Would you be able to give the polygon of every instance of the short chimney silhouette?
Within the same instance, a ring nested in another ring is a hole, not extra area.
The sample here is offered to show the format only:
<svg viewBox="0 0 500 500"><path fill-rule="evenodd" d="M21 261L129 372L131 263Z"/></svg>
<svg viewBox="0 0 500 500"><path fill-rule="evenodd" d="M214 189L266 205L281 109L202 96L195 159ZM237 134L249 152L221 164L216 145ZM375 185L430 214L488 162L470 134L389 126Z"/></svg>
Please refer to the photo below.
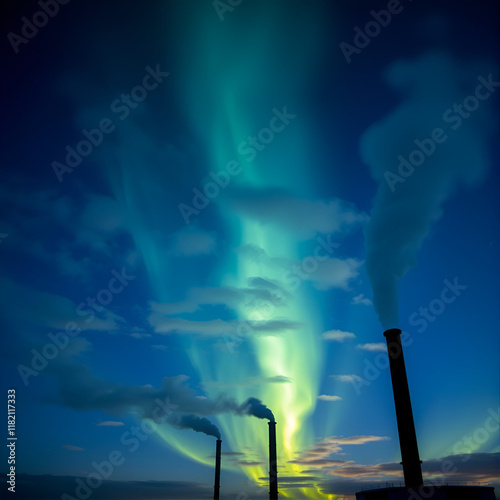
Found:
<svg viewBox="0 0 500 500"><path fill-rule="evenodd" d="M214 496L214 500L219 500L220 482L220 478L221 456L221 440L217 438L216 444L216 448L215 469L215 473Z"/></svg>
<svg viewBox="0 0 500 500"><path fill-rule="evenodd" d="M410 396L403 353L400 337L401 333L401 329L389 329L384 332L387 343L388 352L395 406L405 485L408 488L418 489L423 483L420 460L411 404Z"/></svg>
<svg viewBox="0 0 500 500"><path fill-rule="evenodd" d="M278 490L277 467L277 457L276 434L276 422L271 421L268 423L269 427L269 496L270 500L278 500Z"/></svg>

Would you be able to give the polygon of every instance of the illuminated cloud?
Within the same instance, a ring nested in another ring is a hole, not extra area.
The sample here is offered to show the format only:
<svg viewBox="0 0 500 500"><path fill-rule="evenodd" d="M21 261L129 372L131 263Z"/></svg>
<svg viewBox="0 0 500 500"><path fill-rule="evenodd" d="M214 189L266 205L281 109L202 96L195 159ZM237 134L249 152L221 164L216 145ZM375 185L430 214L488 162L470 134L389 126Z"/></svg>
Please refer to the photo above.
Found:
<svg viewBox="0 0 500 500"><path fill-rule="evenodd" d="M356 345L356 348L362 350L373 352L387 352L387 345L384 343L367 343L365 344L360 344Z"/></svg>
<svg viewBox="0 0 500 500"><path fill-rule="evenodd" d="M301 327L300 323L287 320L255 321L250 324L235 320L227 321L219 319L203 321L187 320L182 318L172 317L167 317L153 312L148 319L150 324L156 333L167 334L190 334L211 337L221 337L228 335L240 338L242 334L246 335L257 334L269 335L278 334L291 330L295 330Z"/></svg>
<svg viewBox="0 0 500 500"><path fill-rule="evenodd" d="M270 304L273 308L281 306L290 295L281 287L269 280L255 277L250 279L249 282L252 287L207 287L203 288L197 287L190 289L186 300L178 302L166 303L151 302L150 305L153 312L166 315L178 315L188 313L192 313L200 309L200 306L208 305L210 306L223 305L228 308L236 311L240 308L244 308L250 310L268 307Z"/></svg>
<svg viewBox="0 0 500 500"><path fill-rule="evenodd" d="M368 216L358 211L356 207L352 204L337 198L325 201L321 200L312 200L296 197L282 191L249 189L232 192L229 204L236 212L257 220L262 224L274 224L289 231L301 239L310 239L317 233L332 233L342 231L353 225L363 223L368 220Z"/></svg>
<svg viewBox="0 0 500 500"><path fill-rule="evenodd" d="M365 297L364 298L364 294L360 294L352 298L351 304L356 305L360 304L369 306L373 305L372 301Z"/></svg>
<svg viewBox="0 0 500 500"><path fill-rule="evenodd" d="M346 332L339 330L331 330L323 333L322 336L324 340L338 342L342 342L347 339L350 339L355 338L355 334L350 332Z"/></svg>
<svg viewBox="0 0 500 500"><path fill-rule="evenodd" d="M307 275L305 279L312 282L313 286L319 290L329 290L335 288L340 288L345 290L349 290L350 281L359 275L358 269L364 262L351 258L344 259L334 258L330 258L322 262L318 262L317 270Z"/></svg>
<svg viewBox="0 0 500 500"><path fill-rule="evenodd" d="M289 377L278 375L279 376L267 377L248 377L241 381L226 382L212 381L203 382L202 385L205 387L217 388L222 389L234 387L259 386L260 384L273 383L283 384L284 383L291 383L292 381Z"/></svg>
<svg viewBox="0 0 500 500"><path fill-rule="evenodd" d="M343 437L333 436L328 437L313 445L300 454L300 456L291 462L306 465L311 464L315 464L318 466L326 466L317 460L324 460L331 461L330 456L342 452L343 448L342 447L346 445L363 445L367 443L381 441L389 439L388 437L378 436L363 435L361 436ZM334 465L338 465L336 462Z"/></svg>
<svg viewBox="0 0 500 500"><path fill-rule="evenodd" d="M83 448L71 445L62 445L61 447L67 450L72 451L86 451Z"/></svg>
<svg viewBox="0 0 500 500"><path fill-rule="evenodd" d="M317 398L318 400L331 402L338 401L342 400L342 398L338 396L332 395L326 395L322 394L324 395L319 395Z"/></svg>
<svg viewBox="0 0 500 500"><path fill-rule="evenodd" d="M338 288L346 290L350 290L350 282L359 275L358 269L363 265L363 261L353 258L340 259L342 258L331 257L325 260L319 261L312 255L306 255L302 260L293 260L278 256L272 256L262 248L252 244L248 244L237 248L237 253L249 261L259 264L269 272L273 272L280 271L282 281L289 283L296 282L299 286L302 281L310 282L317 290L327 290Z"/></svg>

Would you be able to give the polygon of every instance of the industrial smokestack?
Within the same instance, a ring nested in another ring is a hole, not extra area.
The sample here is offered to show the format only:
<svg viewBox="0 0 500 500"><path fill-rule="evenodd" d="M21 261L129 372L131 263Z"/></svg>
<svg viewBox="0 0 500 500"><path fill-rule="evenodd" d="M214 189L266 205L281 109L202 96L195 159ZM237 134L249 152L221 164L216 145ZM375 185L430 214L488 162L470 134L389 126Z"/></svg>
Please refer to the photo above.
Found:
<svg viewBox="0 0 500 500"><path fill-rule="evenodd" d="M420 460L411 404L403 353L400 337L401 329L389 329L384 332L387 343L392 383L396 413L405 485L408 488L418 489L423 483Z"/></svg>
<svg viewBox="0 0 500 500"><path fill-rule="evenodd" d="M277 467L277 457L276 434L276 423L277 422L273 421L268 422L269 428L269 496L270 500L278 500L278 490Z"/></svg>
<svg viewBox="0 0 500 500"><path fill-rule="evenodd" d="M219 500L220 480L221 455L221 440L217 438L216 444L216 448L215 469L215 473L214 494L214 500Z"/></svg>

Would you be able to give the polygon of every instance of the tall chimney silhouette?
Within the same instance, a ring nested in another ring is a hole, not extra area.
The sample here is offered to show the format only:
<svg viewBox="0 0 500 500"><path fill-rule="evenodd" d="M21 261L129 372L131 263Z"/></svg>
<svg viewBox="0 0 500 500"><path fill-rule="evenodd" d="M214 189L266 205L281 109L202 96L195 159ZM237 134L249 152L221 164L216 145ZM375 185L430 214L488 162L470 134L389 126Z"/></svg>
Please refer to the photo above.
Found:
<svg viewBox="0 0 500 500"><path fill-rule="evenodd" d="M268 422L269 428L269 496L270 500L278 500L278 490L277 467L277 457L276 434L276 422L271 421Z"/></svg>
<svg viewBox="0 0 500 500"><path fill-rule="evenodd" d="M389 329L384 332L387 343L392 383L395 405L398 430L404 477L406 487L416 489L423 485L421 466L411 404L408 384L403 353L400 337L401 333L401 329Z"/></svg>
<svg viewBox="0 0 500 500"><path fill-rule="evenodd" d="M221 440L217 439L216 443L216 447L215 470L215 474L214 495L214 500L219 500L220 480L221 455Z"/></svg>

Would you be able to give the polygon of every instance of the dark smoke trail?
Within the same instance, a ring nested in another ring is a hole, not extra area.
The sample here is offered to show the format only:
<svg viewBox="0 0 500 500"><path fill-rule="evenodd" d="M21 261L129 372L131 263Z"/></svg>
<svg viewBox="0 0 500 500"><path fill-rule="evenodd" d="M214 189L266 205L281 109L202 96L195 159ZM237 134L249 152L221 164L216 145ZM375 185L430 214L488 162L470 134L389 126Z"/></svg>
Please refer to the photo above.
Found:
<svg viewBox="0 0 500 500"><path fill-rule="evenodd" d="M215 437L218 439L221 439L220 431L215 425L206 418L193 415L180 415L176 414L170 416L167 421L171 425L180 429L191 429L197 432L201 432Z"/></svg>
<svg viewBox="0 0 500 500"><path fill-rule="evenodd" d="M240 407L240 411L245 414L255 416L258 418L267 419L272 422L276 421L275 420L274 416L270 409L261 402L263 401L253 397L249 397Z"/></svg>

